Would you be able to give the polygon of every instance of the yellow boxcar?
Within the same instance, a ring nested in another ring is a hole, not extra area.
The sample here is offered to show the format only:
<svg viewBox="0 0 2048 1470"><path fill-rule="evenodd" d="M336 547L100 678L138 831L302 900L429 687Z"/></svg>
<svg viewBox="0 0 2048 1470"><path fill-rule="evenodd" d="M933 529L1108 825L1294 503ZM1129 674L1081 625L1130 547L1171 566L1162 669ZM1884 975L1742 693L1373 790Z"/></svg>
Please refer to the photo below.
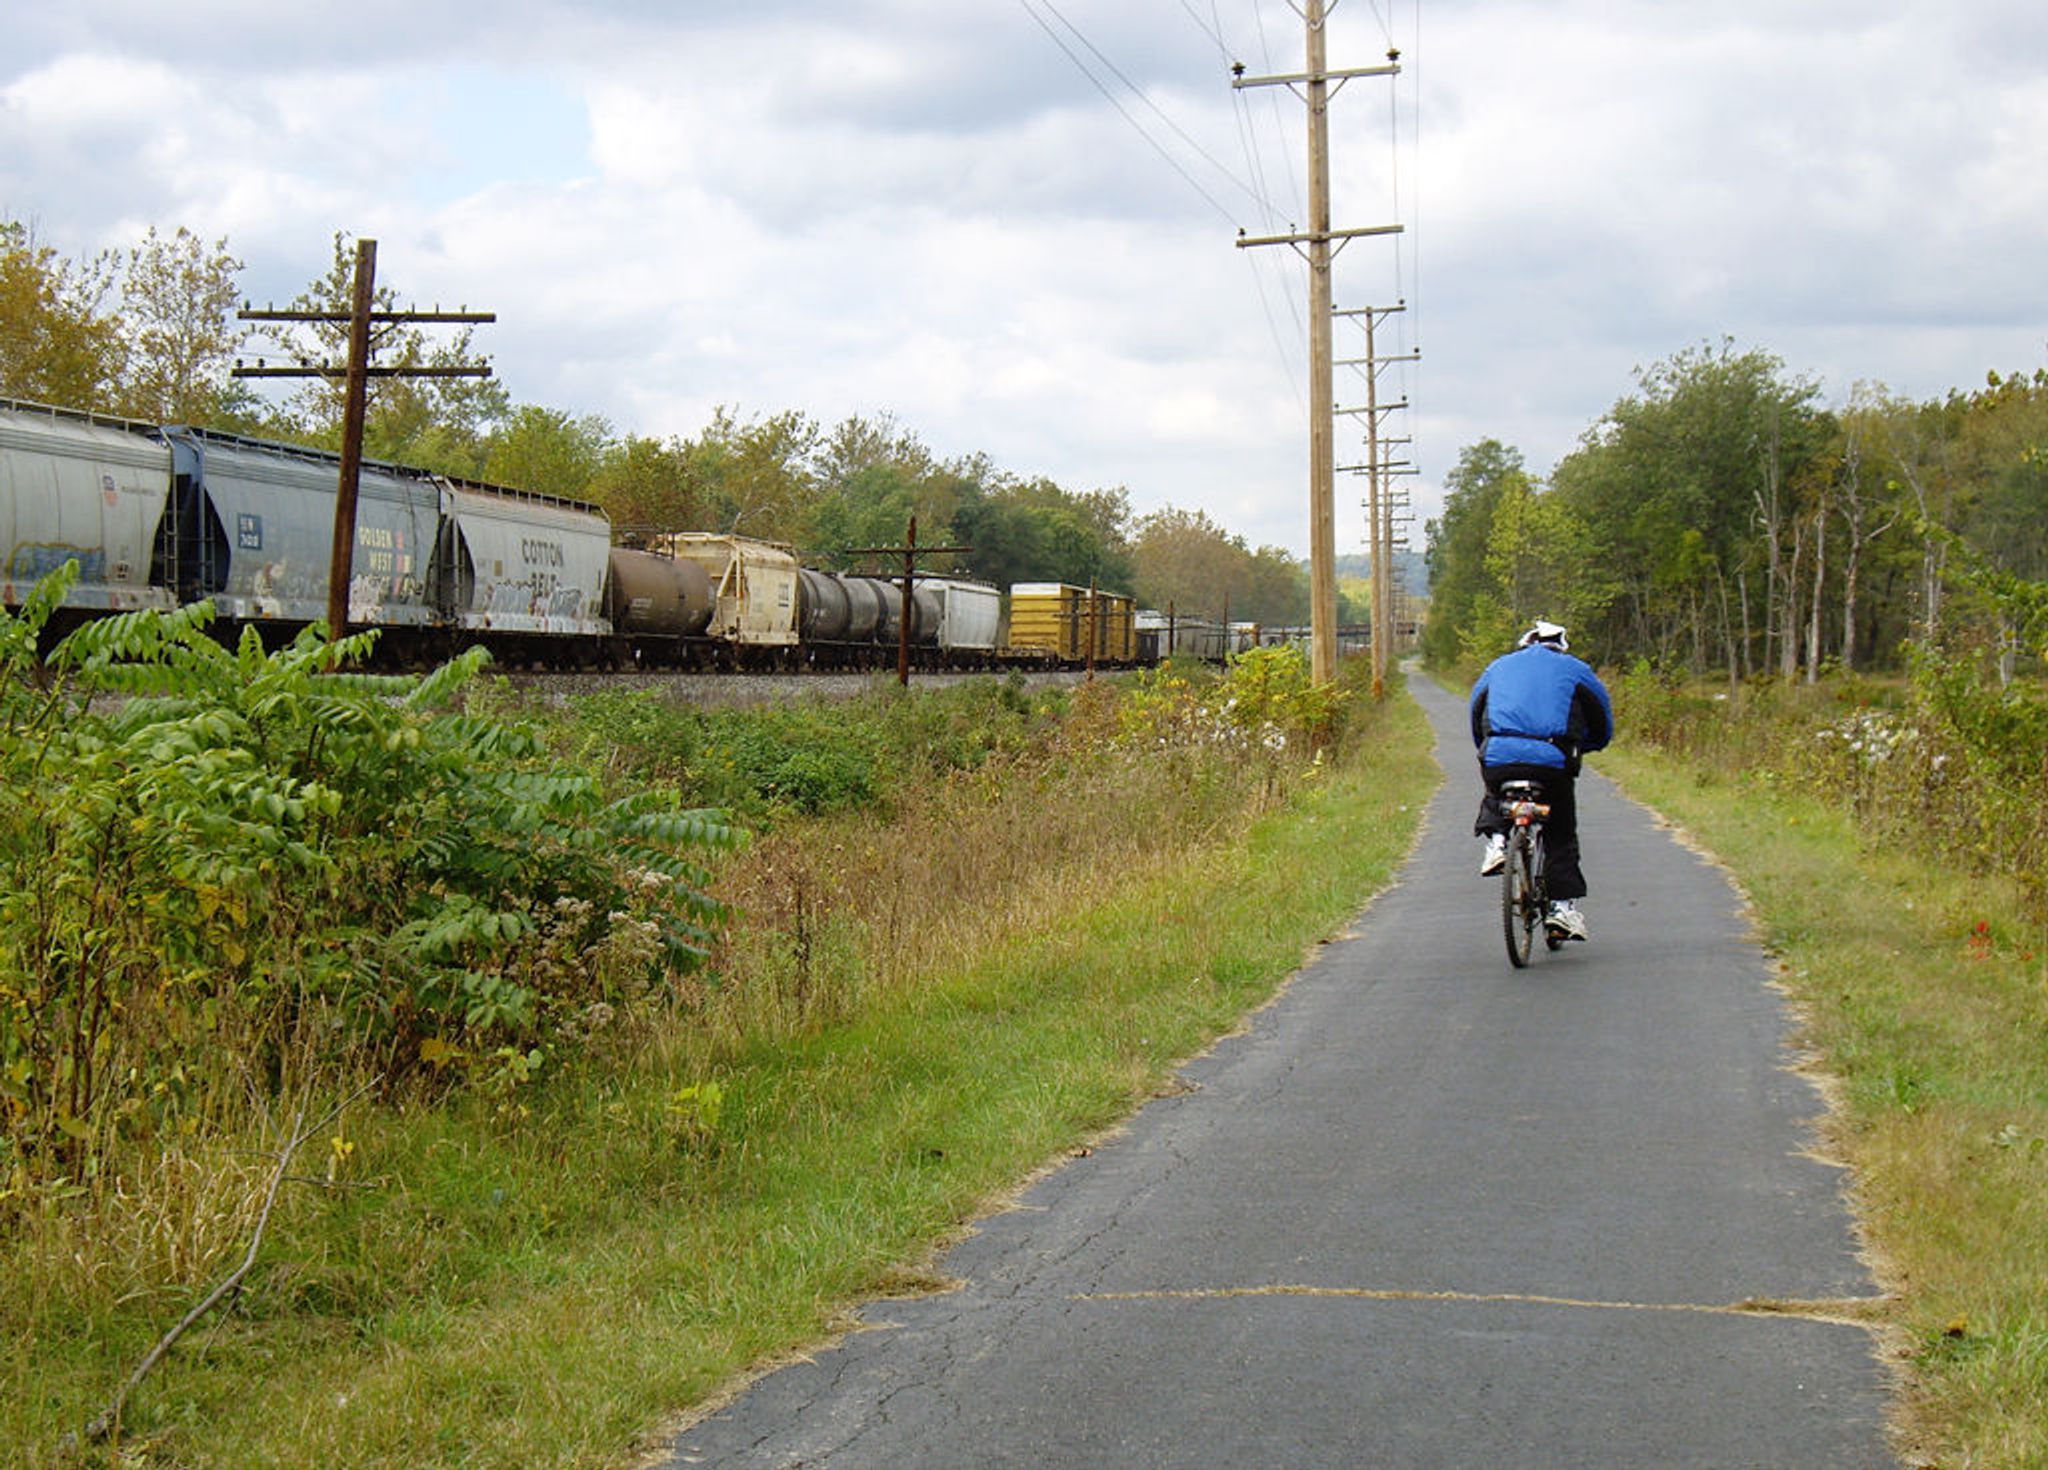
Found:
<svg viewBox="0 0 2048 1470"><path fill-rule="evenodd" d="M1135 600L1127 595L1059 583L1024 583L1012 585L1008 647L1013 654L1036 656L1067 664L1086 663L1092 653L1097 663L1132 663L1136 657Z"/></svg>

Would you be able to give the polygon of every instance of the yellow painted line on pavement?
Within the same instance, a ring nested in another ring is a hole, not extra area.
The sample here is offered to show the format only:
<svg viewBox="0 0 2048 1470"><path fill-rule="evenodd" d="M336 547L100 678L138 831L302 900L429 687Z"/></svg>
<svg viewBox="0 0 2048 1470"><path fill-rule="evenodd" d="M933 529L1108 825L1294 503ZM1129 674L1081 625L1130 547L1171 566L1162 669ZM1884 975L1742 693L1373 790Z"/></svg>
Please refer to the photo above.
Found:
<svg viewBox="0 0 2048 1470"><path fill-rule="evenodd" d="M1477 1293L1276 1284L1263 1286L1181 1289L1075 1294L1070 1301L1129 1302L1164 1300L1224 1300L1263 1297L1318 1297L1377 1301L1455 1304L1517 1304L1601 1311L1677 1313L1754 1317L1785 1317L1867 1328L1880 1326L1871 1318L1889 1303L1887 1297L1849 1298L1814 1301L1755 1299L1725 1305L1602 1301L1519 1293Z"/></svg>

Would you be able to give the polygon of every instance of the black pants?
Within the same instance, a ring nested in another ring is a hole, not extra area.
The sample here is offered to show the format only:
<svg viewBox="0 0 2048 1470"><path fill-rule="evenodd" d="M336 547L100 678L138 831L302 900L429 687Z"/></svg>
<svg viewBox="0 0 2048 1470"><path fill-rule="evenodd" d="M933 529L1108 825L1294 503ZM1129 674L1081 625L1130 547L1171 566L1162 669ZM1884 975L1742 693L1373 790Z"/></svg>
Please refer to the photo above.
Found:
<svg viewBox="0 0 2048 1470"><path fill-rule="evenodd" d="M1581 871L1577 829L1574 777L1561 768L1521 763L1481 766L1486 789L1474 827L1475 836L1507 835L1513 826L1498 799L1502 783L1526 779L1540 783L1551 811L1543 826L1546 877L1549 896L1554 900L1570 900L1586 896L1587 886Z"/></svg>

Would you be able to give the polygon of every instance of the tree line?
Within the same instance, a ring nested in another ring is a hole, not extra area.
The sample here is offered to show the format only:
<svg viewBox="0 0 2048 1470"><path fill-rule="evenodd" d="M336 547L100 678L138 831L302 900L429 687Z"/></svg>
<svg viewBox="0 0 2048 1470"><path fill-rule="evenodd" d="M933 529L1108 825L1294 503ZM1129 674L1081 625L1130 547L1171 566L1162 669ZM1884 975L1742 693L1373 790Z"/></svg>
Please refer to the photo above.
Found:
<svg viewBox="0 0 2048 1470"><path fill-rule="evenodd" d="M1431 605L1423 643L1430 660L1445 668L1496 654L1536 615L1565 622L1591 657L1614 664L1642 659L1673 672L1812 680L1828 669L1898 669L1909 645L1980 649L2008 683L2048 637L2040 586L2048 575L2048 371L1988 376L1984 387L1919 402L1861 383L1842 406L1823 405L1818 381L1790 373L1774 354L1725 342L1690 348L1636 374L1635 391L1617 400L1542 482L1528 471L1518 451L1493 438L1465 447L1447 481L1443 513L1427 525Z"/></svg>
<svg viewBox="0 0 2048 1470"><path fill-rule="evenodd" d="M981 453L943 457L887 414L826 425L795 409L753 416L722 406L696 434L663 437L620 430L604 417L520 402L495 378L383 378L372 382L364 449L372 458L601 504L622 537L706 530L788 542L813 566L849 569L852 548L899 545L913 514L921 543L972 546L958 570L1003 586L1022 581L1059 581L1131 592L1149 607L1293 625L1308 619L1307 571L1284 548L1253 548L1196 508L1135 515L1124 487L1072 489L1045 477L1012 474ZM19 221L0 220L0 395L161 423L188 423L332 450L341 442L341 385L311 378L273 402L230 373L256 340L237 317L239 261L225 240L154 228L130 250L68 258ZM378 364L403 367L486 361L467 330L436 339L415 328L393 328L377 338ZM285 327L265 355L288 361L344 361L346 326L309 322ZM346 312L351 301L354 242L337 234L331 268L289 303L296 310ZM380 285L376 310L399 309L399 291Z"/></svg>

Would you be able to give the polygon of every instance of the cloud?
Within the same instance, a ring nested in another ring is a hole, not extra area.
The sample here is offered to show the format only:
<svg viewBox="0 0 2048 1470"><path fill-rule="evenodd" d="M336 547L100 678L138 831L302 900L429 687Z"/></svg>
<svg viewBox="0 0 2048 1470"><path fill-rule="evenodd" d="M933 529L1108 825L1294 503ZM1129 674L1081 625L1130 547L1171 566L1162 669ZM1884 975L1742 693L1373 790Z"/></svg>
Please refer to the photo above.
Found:
<svg viewBox="0 0 2048 1470"><path fill-rule="evenodd" d="M512 0L490 7L78 1L21 15L0 68L0 206L70 252L130 243L150 224L230 237L252 297L285 299L328 268L335 232L379 238L382 276L408 297L498 310L477 340L515 396L656 435L696 433L719 404L751 413L890 414L942 454L986 453L1015 474L1130 488L1137 508L1200 507L1251 542L1306 547L1304 266L1291 249L1236 250L1234 231L1281 232L1302 222L1303 108L1286 88L1230 90L1230 58L1263 75L1300 67L1300 20L1280 2L1136 6L1117 0L937 8L921 0L761 0L744 7ZM1764 11L1631 0L1395 0L1334 12L1331 64L1369 67L1398 45L1403 77L1347 82L1330 109L1336 225L1406 224L1407 235L1345 246L1334 274L1339 305L1410 303L1380 344L1424 361L1385 370L1383 398L1407 393L1422 515L1463 446L1492 435L1517 445L1541 475L1650 363L1722 334L1771 350L1840 399L1862 377L1922 396L2042 359L2038 241L2048 234L2048 183L2035 158L2048 125L2048 12L2029 0L1791 0ZM1338 486L1340 548L1363 539L1356 481ZM1339 460L1356 459L1361 428L1339 426ZM1344 353L1362 346L1355 323L1338 324Z"/></svg>

